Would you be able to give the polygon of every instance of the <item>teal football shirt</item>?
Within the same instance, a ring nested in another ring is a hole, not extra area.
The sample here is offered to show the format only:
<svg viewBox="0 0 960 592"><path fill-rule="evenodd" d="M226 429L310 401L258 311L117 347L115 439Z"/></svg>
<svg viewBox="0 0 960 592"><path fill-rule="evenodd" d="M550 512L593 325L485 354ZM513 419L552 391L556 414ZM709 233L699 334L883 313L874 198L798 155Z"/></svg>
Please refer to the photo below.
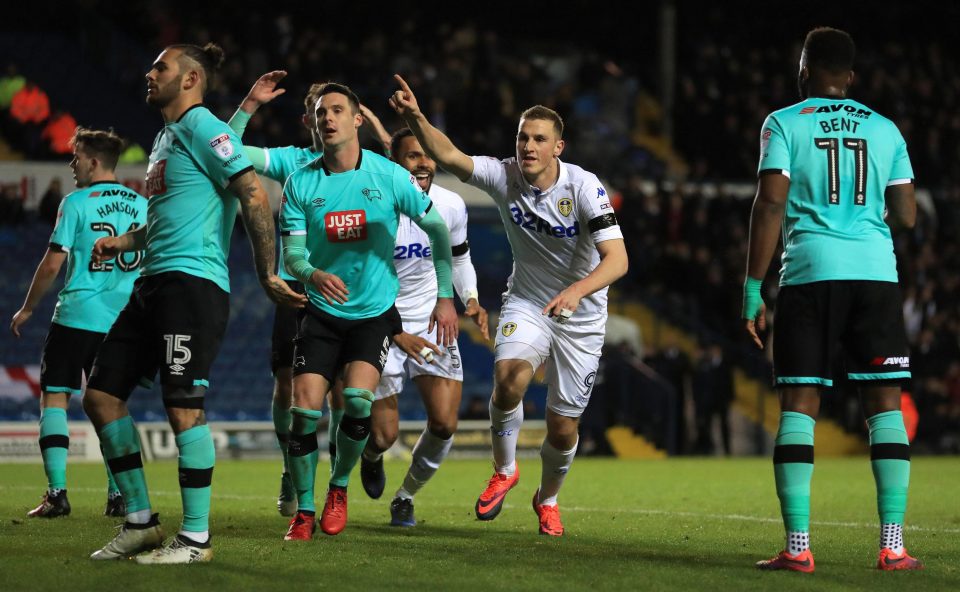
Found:
<svg viewBox="0 0 960 592"><path fill-rule="evenodd" d="M264 170L258 172L278 182L282 185L293 172L322 155L311 148L300 148L292 146L262 149L265 161ZM278 248L278 260L277 265L278 275L286 281L299 281L286 271L283 264L282 249Z"/></svg>
<svg viewBox="0 0 960 592"><path fill-rule="evenodd" d="M867 280L897 282L898 278L891 232L884 220L886 186L913 182L913 172L903 137L894 123L862 104L850 99L812 98L768 115L762 129L759 171L781 172L791 179L783 223L784 248L781 265L781 286L829 280Z"/></svg>
<svg viewBox="0 0 960 592"><path fill-rule="evenodd" d="M367 150L362 150L356 170L339 173L328 173L320 157L289 176L284 186L281 214L281 233L292 235L306 235L309 265L342 278L349 291L346 304L328 303L312 285L307 285L308 298L314 306L334 316L349 319L370 318L381 314L394 304L400 285L392 262L400 213L418 221L429 209L430 201L409 172L393 162Z"/></svg>
<svg viewBox="0 0 960 592"><path fill-rule="evenodd" d="M125 253L113 260L98 264L91 261L92 248L97 239L107 236L117 236L144 225L147 215L147 200L131 189L112 181L102 181L72 192L61 201L56 225L50 239L50 248L68 252L65 284L59 294L52 321L67 327L105 334L128 301L143 258L142 252Z"/></svg>
<svg viewBox="0 0 960 592"><path fill-rule="evenodd" d="M146 249L143 274L148 276L170 271L179 271L211 281L229 293L229 276L227 262L231 236L239 203L235 196L226 189L231 181L253 168L238 138L229 127L200 104L185 111L178 121L166 124L156 138L149 160L146 182L148 199Z"/></svg>

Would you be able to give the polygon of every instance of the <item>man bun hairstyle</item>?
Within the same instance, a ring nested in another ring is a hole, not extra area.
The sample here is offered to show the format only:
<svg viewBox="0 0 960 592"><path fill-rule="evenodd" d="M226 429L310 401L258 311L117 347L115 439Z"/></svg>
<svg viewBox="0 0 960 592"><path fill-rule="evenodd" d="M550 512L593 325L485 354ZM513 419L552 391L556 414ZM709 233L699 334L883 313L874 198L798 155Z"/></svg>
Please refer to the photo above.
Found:
<svg viewBox="0 0 960 592"><path fill-rule="evenodd" d="M525 110L521 115L521 119L527 120L536 119L551 121L557 134L557 139L562 139L564 128L564 124L560 115L552 109L542 105L536 105Z"/></svg>
<svg viewBox="0 0 960 592"><path fill-rule="evenodd" d="M853 39L847 32L829 27L819 27L810 31L807 35L803 47L806 57L808 68L819 69L834 74L840 74L852 70L855 56L855 45Z"/></svg>
<svg viewBox="0 0 960 592"><path fill-rule="evenodd" d="M205 93L214 82L217 74L223 65L225 58L224 50L218 45L214 43L208 43L202 47L192 44L177 44L169 46L169 48L181 50L181 57L185 57L195 62L203 70L202 91Z"/></svg>
<svg viewBox="0 0 960 592"><path fill-rule="evenodd" d="M71 141L77 151L81 151L89 156L97 158L104 169L112 171L116 168L119 158L125 147L125 141L111 129L107 130L100 130L78 127Z"/></svg>

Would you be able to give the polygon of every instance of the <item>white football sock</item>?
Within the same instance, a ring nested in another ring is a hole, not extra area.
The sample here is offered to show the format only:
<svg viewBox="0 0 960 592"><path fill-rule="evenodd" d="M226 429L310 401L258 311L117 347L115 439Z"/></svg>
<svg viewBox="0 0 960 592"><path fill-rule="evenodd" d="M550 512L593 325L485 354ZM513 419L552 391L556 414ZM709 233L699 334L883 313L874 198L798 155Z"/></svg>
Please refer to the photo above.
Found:
<svg viewBox="0 0 960 592"><path fill-rule="evenodd" d="M796 555L803 552L809 548L810 538L809 532L797 531L790 531L787 536L787 540L786 544L787 550L790 555Z"/></svg>
<svg viewBox="0 0 960 592"><path fill-rule="evenodd" d="M412 451L412 461L401 487L396 495L404 499L411 499L435 473L451 449L453 442L453 436L445 440L438 437L425 428Z"/></svg>
<svg viewBox="0 0 960 592"><path fill-rule="evenodd" d="M888 548L898 555L902 554L903 550L903 528L901 524L889 523L881 525L880 548Z"/></svg>
<svg viewBox="0 0 960 592"><path fill-rule="evenodd" d="M491 421L491 432L495 471L511 477L515 471L515 460L516 448L520 430L523 420L523 409L522 402L514 409L506 411L500 409L495 406L491 398L489 405L489 410Z"/></svg>
<svg viewBox="0 0 960 592"><path fill-rule="evenodd" d="M543 440L540 453L542 461L542 472L538 504L543 505L556 505L558 493L573 462L579 441L568 451L559 451L550 444L547 439Z"/></svg>

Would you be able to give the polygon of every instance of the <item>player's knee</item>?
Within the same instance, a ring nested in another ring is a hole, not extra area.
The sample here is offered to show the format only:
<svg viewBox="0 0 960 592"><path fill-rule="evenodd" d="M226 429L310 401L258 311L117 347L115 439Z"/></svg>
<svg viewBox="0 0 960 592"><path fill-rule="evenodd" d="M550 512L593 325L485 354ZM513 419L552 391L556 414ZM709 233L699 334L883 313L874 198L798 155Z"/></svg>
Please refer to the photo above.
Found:
<svg viewBox="0 0 960 592"><path fill-rule="evenodd" d="M357 441L363 440L368 437L371 431L371 418L369 416L362 418L352 417L346 414L342 419L339 425L339 431L344 433L348 438Z"/></svg>
<svg viewBox="0 0 960 592"><path fill-rule="evenodd" d="M372 429L371 436L371 441L376 449L380 452L388 450L395 443L398 438L399 433L398 426L394 425L377 425Z"/></svg>
<svg viewBox="0 0 960 592"><path fill-rule="evenodd" d="M373 393L366 389L361 389L349 387L343 390L344 404L344 413L345 417L364 418L369 418L374 398Z"/></svg>
<svg viewBox="0 0 960 592"><path fill-rule="evenodd" d="M98 428L126 414L126 406L124 401L101 391L88 389L85 393L82 399L82 406L85 413L94 424Z"/></svg>
<svg viewBox="0 0 960 592"><path fill-rule="evenodd" d="M456 416L451 418L435 419L428 420L428 429L431 434L440 439L447 440L455 434L457 427L457 420Z"/></svg>
<svg viewBox="0 0 960 592"><path fill-rule="evenodd" d="M162 389L163 403L166 409L170 424L176 434L196 426L205 423L204 414L204 403L206 387L199 385L188 387L184 386L164 385Z"/></svg>

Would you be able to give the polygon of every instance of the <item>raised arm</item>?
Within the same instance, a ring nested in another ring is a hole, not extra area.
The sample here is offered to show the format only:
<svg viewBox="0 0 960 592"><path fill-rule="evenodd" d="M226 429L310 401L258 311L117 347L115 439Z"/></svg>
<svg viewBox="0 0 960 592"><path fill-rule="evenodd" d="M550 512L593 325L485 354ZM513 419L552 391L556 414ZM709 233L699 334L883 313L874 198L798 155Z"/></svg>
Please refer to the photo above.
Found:
<svg viewBox="0 0 960 592"><path fill-rule="evenodd" d="M255 172L249 170L230 183L229 189L240 201L243 221L252 246L257 277L270 299L279 304L297 307L302 307L306 301L305 297L291 290L288 285L275 274L276 253L274 221L267 194Z"/></svg>
<svg viewBox="0 0 960 592"><path fill-rule="evenodd" d="M366 105L360 104L360 111L367 129L381 144L387 157L391 157L391 136L387 131L377 116Z"/></svg>
<svg viewBox="0 0 960 592"><path fill-rule="evenodd" d="M277 84L287 75L286 71L279 70L266 73L255 82L237 110L227 123L241 139L246 127L252 117L261 105L268 103L285 92L284 88L277 88ZM244 146L244 151L258 173L264 173L266 169L267 159L264 149L255 147Z"/></svg>
<svg viewBox="0 0 960 592"><path fill-rule="evenodd" d="M760 291L762 283L779 241L783 216L791 179L776 171L761 175L751 214L747 265L743 299L742 318L746 320L746 329L756 345L762 349L763 345L756 330L764 331L766 327L765 315L766 311Z"/></svg>
<svg viewBox="0 0 960 592"><path fill-rule="evenodd" d="M472 176L474 168L473 160L467 155L458 149L446 135L431 124L418 106L417 100L409 86L400 75L393 75L400 87L389 99L389 104L402 118L414 133L428 155L434 160L446 171L454 175L465 182Z"/></svg>
<svg viewBox="0 0 960 592"><path fill-rule="evenodd" d="M448 346L454 343L458 334L458 321L456 312L452 302L453 293L452 278L452 251L450 243L450 234L445 222L435 207L431 207L416 223L429 236L438 285L438 299L428 326L428 331L432 331L434 323L438 328L438 344Z"/></svg>
<svg viewBox="0 0 960 592"><path fill-rule="evenodd" d="M11 322L10 329L14 336L20 337L19 327L28 321L37 305L46 293L59 273L62 266L67 257L67 253L48 248L36 271L21 309L14 315Z"/></svg>

